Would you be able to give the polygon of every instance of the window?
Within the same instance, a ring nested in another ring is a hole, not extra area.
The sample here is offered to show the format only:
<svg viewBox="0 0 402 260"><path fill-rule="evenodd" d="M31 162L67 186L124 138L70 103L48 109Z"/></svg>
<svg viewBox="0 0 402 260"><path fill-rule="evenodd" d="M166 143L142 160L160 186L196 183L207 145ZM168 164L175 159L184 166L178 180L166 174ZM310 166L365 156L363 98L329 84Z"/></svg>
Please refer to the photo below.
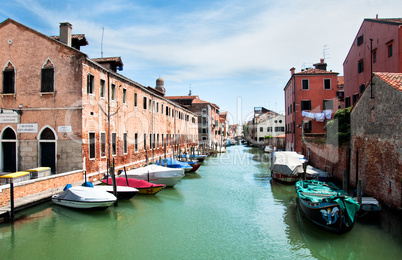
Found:
<svg viewBox="0 0 402 260"><path fill-rule="evenodd" d="M147 98L145 97L143 97L143 109L147 109Z"/></svg>
<svg viewBox="0 0 402 260"><path fill-rule="evenodd" d="M284 132L285 128L284 130L284 127L275 127L275 132Z"/></svg>
<svg viewBox="0 0 402 260"><path fill-rule="evenodd" d="M116 155L117 153L117 138L116 133L112 133L112 155Z"/></svg>
<svg viewBox="0 0 402 260"><path fill-rule="evenodd" d="M312 124L311 121L303 121L303 127L304 133L311 133L312 128Z"/></svg>
<svg viewBox="0 0 402 260"><path fill-rule="evenodd" d="M41 92L54 92L54 70L53 66L50 61L51 60L47 60L47 64L42 68L41 75Z"/></svg>
<svg viewBox="0 0 402 260"><path fill-rule="evenodd" d="M377 50L375 49L374 51L373 49L372 56L373 63L376 63L377 59Z"/></svg>
<svg viewBox="0 0 402 260"><path fill-rule="evenodd" d="M10 62L9 61L8 65L3 72L3 94L10 94L15 93L14 84L15 86L15 78L14 80L15 75L14 68Z"/></svg>
<svg viewBox="0 0 402 260"><path fill-rule="evenodd" d="M260 127L260 132L263 132L263 127Z"/></svg>
<svg viewBox="0 0 402 260"><path fill-rule="evenodd" d="M146 149L146 143L147 137L146 139L146 134L144 134L144 147L143 148L145 152Z"/></svg>
<svg viewBox="0 0 402 260"><path fill-rule="evenodd" d="M156 139L156 148L159 148L159 134L155 135L157 136Z"/></svg>
<svg viewBox="0 0 402 260"><path fill-rule="evenodd" d="M87 77L87 93L90 94L94 94L94 76L90 74L88 74Z"/></svg>
<svg viewBox="0 0 402 260"><path fill-rule="evenodd" d="M95 157L95 133L91 132L89 134L89 157L90 159L94 159Z"/></svg>
<svg viewBox="0 0 402 260"><path fill-rule="evenodd" d="M267 130L267 132L272 132L273 127L272 129L272 127L268 127Z"/></svg>
<svg viewBox="0 0 402 260"><path fill-rule="evenodd" d="M163 114L164 108L163 104L161 104L161 114Z"/></svg>
<svg viewBox="0 0 402 260"><path fill-rule="evenodd" d="M363 39L364 41L363 36L362 34L361 37L360 35L357 39L357 46L359 46L363 44Z"/></svg>
<svg viewBox="0 0 402 260"><path fill-rule="evenodd" d="M156 106L156 111L158 114L159 110L159 103L157 101Z"/></svg>
<svg viewBox="0 0 402 260"><path fill-rule="evenodd" d="M164 139L164 134L161 134L161 144L163 148L165 146Z"/></svg>
<svg viewBox="0 0 402 260"><path fill-rule="evenodd" d="M206 135L205 137L204 135L202 138L202 141L206 141L207 139Z"/></svg>
<svg viewBox="0 0 402 260"><path fill-rule="evenodd" d="M115 100L116 96L115 95L116 91L116 87L115 84L111 84L111 100Z"/></svg>
<svg viewBox="0 0 402 260"><path fill-rule="evenodd" d="M309 80L307 79L302 79L302 89L304 90L308 90L309 88Z"/></svg>
<svg viewBox="0 0 402 260"><path fill-rule="evenodd" d="M168 117L169 112L168 114L168 106L166 106L166 114Z"/></svg>
<svg viewBox="0 0 402 260"><path fill-rule="evenodd" d="M331 79L324 79L324 89L326 90L330 90L331 88Z"/></svg>
<svg viewBox="0 0 402 260"><path fill-rule="evenodd" d="M358 63L358 73L362 73L364 71L364 67L363 60L360 60Z"/></svg>
<svg viewBox="0 0 402 260"><path fill-rule="evenodd" d="M126 104L126 93L127 91L124 87L123 89L123 104Z"/></svg>
<svg viewBox="0 0 402 260"><path fill-rule="evenodd" d="M105 157L106 155L106 133L102 132L104 133L101 133L100 144L101 148L100 146L101 150L101 157Z"/></svg>
<svg viewBox="0 0 402 260"><path fill-rule="evenodd" d="M151 98L150 100L149 98L149 103L148 107L150 111L153 111L152 102Z"/></svg>
<svg viewBox="0 0 402 260"><path fill-rule="evenodd" d="M355 104L358 98L359 94L355 94L352 96L353 106Z"/></svg>
<svg viewBox="0 0 402 260"><path fill-rule="evenodd" d="M302 112L304 110L311 110L311 101L309 100L305 100L303 101L302 99L301 104L301 108Z"/></svg>
<svg viewBox="0 0 402 260"><path fill-rule="evenodd" d="M393 47L392 43L388 45L388 57L392 57L393 53Z"/></svg>
<svg viewBox="0 0 402 260"><path fill-rule="evenodd" d="M359 93L363 93L363 92L365 88L365 84L361 84L359 87Z"/></svg>
<svg viewBox="0 0 402 260"><path fill-rule="evenodd" d="M351 106L351 104L350 97L346 97L348 98L345 98L345 108L347 108Z"/></svg>
<svg viewBox="0 0 402 260"><path fill-rule="evenodd" d="M105 80L101 79L100 82L100 97L103 98L105 97Z"/></svg>
<svg viewBox="0 0 402 260"><path fill-rule="evenodd" d="M127 154L128 149L127 138L127 133L123 133L123 150L124 154Z"/></svg>
<svg viewBox="0 0 402 260"><path fill-rule="evenodd" d="M137 107L137 93L134 93L134 107Z"/></svg>
<svg viewBox="0 0 402 260"><path fill-rule="evenodd" d="M135 151L138 151L138 135L139 134L135 133L134 140L134 147Z"/></svg>
<svg viewBox="0 0 402 260"><path fill-rule="evenodd" d="M323 100L323 110L333 110L333 100L331 99L329 100Z"/></svg>

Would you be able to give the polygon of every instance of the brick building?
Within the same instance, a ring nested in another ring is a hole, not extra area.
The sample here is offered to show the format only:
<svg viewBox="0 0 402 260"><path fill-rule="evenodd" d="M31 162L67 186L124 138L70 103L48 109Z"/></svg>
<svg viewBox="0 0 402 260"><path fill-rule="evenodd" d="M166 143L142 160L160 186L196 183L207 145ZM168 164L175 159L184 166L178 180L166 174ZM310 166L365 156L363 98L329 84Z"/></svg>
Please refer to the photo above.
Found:
<svg viewBox="0 0 402 260"><path fill-rule="evenodd" d="M198 127L198 138L199 143L207 147L213 148L214 147L216 148L217 145L221 146L223 143L224 129L226 121L222 122L221 121L220 113L219 108L216 104L202 100L197 96L187 95L189 96L171 96L165 97L169 100L181 105L181 106L197 115L199 124Z"/></svg>
<svg viewBox="0 0 402 260"><path fill-rule="evenodd" d="M371 78L371 72L385 72L402 73L402 18L388 19L377 19L364 19L363 22L343 63L345 87L344 93L345 95L345 107L353 106Z"/></svg>
<svg viewBox="0 0 402 260"><path fill-rule="evenodd" d="M299 73L295 73L295 68L291 68L291 77L284 88L285 96L285 114L286 150L302 153L301 142L303 135L321 135L325 134L324 128L326 120L331 119L333 114L338 108L342 107L342 103L338 97L340 89L337 82L342 82L342 78L338 79L338 72L327 71L327 65L322 58L319 63L314 64L314 68L303 70Z"/></svg>
<svg viewBox="0 0 402 260"><path fill-rule="evenodd" d="M198 116L164 97L164 91L157 80L157 88L147 88L136 82L121 75L117 71L122 69L123 63L120 57L91 59L78 48L88 44L83 35L72 35L72 26L68 23L60 23L60 36L48 37L9 18L0 24L0 63L3 69L1 76L2 88L0 105L1 109L0 118L1 147L0 151L1 171L10 172L42 166L51 166L53 174L83 169L90 174L99 174L106 171L108 158L115 159L116 169L125 165L129 168L144 164L166 153L170 155L173 151L198 144Z"/></svg>
<svg viewBox="0 0 402 260"><path fill-rule="evenodd" d="M402 153L401 155L402 139L402 73L374 73L372 84L368 84L351 111L351 147L352 153L350 166L349 181L352 185L356 185L358 179L362 179L363 191L366 195L373 196L383 203L390 206L398 208L402 208Z"/></svg>

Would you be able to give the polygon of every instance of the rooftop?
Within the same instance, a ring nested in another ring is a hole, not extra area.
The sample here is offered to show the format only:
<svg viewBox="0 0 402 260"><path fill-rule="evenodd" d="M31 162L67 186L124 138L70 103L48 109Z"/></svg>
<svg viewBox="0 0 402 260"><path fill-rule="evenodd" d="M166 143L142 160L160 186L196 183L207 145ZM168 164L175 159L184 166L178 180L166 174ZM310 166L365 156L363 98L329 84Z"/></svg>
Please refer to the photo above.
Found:
<svg viewBox="0 0 402 260"><path fill-rule="evenodd" d="M374 75L378 77L391 86L402 92L402 73L374 73Z"/></svg>

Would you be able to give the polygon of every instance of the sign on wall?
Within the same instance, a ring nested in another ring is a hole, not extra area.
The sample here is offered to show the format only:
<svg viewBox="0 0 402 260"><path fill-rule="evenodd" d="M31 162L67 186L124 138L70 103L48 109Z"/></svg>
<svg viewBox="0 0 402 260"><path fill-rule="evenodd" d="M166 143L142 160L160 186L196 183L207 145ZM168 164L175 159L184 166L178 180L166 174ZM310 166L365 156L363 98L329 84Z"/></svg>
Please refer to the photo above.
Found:
<svg viewBox="0 0 402 260"><path fill-rule="evenodd" d="M67 133L68 132L72 132L72 126L58 126L58 132L63 132Z"/></svg>
<svg viewBox="0 0 402 260"><path fill-rule="evenodd" d="M30 124L17 124L17 132L20 133L38 133L38 124L36 123L32 123Z"/></svg>
<svg viewBox="0 0 402 260"><path fill-rule="evenodd" d="M18 114L16 112L12 111L9 111L5 110L1 113L0 114L0 123L18 123Z"/></svg>

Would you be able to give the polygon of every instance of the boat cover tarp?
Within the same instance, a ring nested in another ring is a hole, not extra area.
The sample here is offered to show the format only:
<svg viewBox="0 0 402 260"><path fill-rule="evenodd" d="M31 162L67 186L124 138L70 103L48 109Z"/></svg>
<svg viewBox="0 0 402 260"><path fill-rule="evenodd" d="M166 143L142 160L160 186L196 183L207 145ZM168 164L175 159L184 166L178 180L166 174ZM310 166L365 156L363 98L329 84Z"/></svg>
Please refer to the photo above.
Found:
<svg viewBox="0 0 402 260"><path fill-rule="evenodd" d="M184 169L178 168L173 168L165 167L154 164L150 165L148 165L140 168L127 171L127 176L134 175L139 175L139 176L148 174L153 174L153 176L158 177L170 177L183 176L184 174Z"/></svg>
<svg viewBox="0 0 402 260"><path fill-rule="evenodd" d="M118 177L116 178L115 178L117 187L118 186L127 186L127 180L129 185L129 187L137 188L146 188L155 187L166 186L163 184L154 184L143 180L139 180L131 178L128 178L126 181L126 178L122 177ZM112 185L112 180L113 179L109 178L106 180L102 180L102 182L107 184Z"/></svg>
<svg viewBox="0 0 402 260"><path fill-rule="evenodd" d="M331 176L331 174L325 171L323 171L317 168L313 167L310 165L308 165L306 169L306 172L307 176L315 178L316 177L326 178L330 178Z"/></svg>
<svg viewBox="0 0 402 260"><path fill-rule="evenodd" d="M79 186L75 187L72 187L60 193L57 198L60 199L70 200L77 201L87 202L92 201L115 201L116 197L108 192L92 188L90 187Z"/></svg>
<svg viewBox="0 0 402 260"><path fill-rule="evenodd" d="M296 184L296 188L299 198L311 201L320 203L326 201L333 201L337 202L342 210L346 213L349 224L354 222L354 218L360 206L356 201L343 190L339 189L335 184L329 182L329 183L313 180L307 180L305 181L298 181Z"/></svg>
<svg viewBox="0 0 402 260"><path fill-rule="evenodd" d="M192 168L188 163L179 161L175 159L171 158L165 158L167 159L162 159L162 164L160 164L159 159L156 163L156 165L160 165L164 166L166 165L167 167L174 168L192 169Z"/></svg>
<svg viewBox="0 0 402 260"><path fill-rule="evenodd" d="M285 151L284 152L280 151L281 152L275 152L273 156L273 162L271 166L271 171L276 171L274 172L286 175L297 175L303 173L302 160L301 162L300 155L295 152Z"/></svg>

